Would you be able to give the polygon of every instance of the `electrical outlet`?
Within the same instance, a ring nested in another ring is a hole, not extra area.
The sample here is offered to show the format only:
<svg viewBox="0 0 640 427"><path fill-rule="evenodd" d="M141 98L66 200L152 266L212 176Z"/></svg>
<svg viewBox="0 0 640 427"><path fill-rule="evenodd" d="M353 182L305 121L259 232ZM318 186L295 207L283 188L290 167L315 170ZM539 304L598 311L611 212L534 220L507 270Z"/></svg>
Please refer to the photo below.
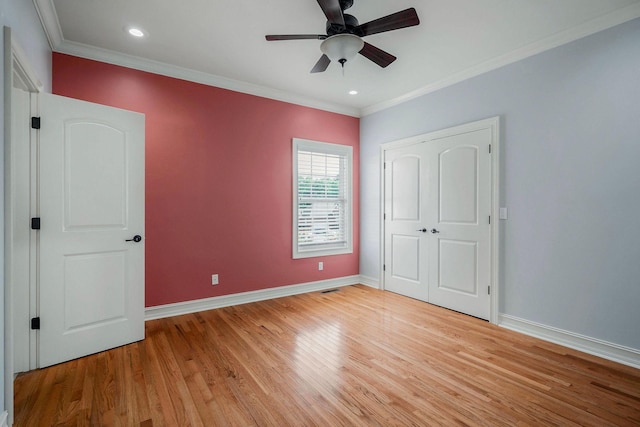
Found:
<svg viewBox="0 0 640 427"><path fill-rule="evenodd" d="M319 262L318 265L318 270L321 271L322 271L324 267L323 262Z"/></svg>
<svg viewBox="0 0 640 427"><path fill-rule="evenodd" d="M211 284L214 285L218 285L219 283L219 278L218 274L213 274L211 277Z"/></svg>

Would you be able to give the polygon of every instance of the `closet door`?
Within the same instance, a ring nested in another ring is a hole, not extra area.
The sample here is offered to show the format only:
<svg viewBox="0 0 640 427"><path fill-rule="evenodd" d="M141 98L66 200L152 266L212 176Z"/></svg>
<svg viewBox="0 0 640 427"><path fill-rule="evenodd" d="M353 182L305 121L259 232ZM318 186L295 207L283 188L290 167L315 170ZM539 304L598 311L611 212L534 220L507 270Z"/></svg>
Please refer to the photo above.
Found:
<svg viewBox="0 0 640 427"><path fill-rule="evenodd" d="M466 129L442 131L432 138L427 135L423 141L409 145L385 150L384 175L384 286L387 290L489 320L491 306L490 295L492 256L492 227L490 220L492 201L492 157L490 146L492 139L491 126L470 131Z"/></svg>
<svg viewBox="0 0 640 427"><path fill-rule="evenodd" d="M429 227L431 231L428 238L429 292L428 302L488 320L490 313L491 251L491 155L489 149L492 134L488 128L477 131L454 135L427 143L430 169Z"/></svg>
<svg viewBox="0 0 640 427"><path fill-rule="evenodd" d="M426 234L428 222L427 216L428 210L429 187L426 151L423 143L411 146L385 151L385 258L384 277L385 289L397 293L424 301L428 301L428 275L429 269L427 253L428 240Z"/></svg>

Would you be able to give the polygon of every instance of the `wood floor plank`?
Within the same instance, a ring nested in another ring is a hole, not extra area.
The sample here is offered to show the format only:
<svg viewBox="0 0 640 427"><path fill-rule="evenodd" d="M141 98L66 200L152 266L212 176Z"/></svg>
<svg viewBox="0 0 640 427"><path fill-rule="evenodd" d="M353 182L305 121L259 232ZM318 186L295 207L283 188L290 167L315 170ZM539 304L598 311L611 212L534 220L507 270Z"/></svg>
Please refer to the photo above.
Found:
<svg viewBox="0 0 640 427"><path fill-rule="evenodd" d="M20 374L15 383L15 426L433 426L465 425L470 426L640 426L640 371L491 325L487 322L404 297L358 285L342 288L337 292L300 295L146 322L146 340L37 371Z"/></svg>

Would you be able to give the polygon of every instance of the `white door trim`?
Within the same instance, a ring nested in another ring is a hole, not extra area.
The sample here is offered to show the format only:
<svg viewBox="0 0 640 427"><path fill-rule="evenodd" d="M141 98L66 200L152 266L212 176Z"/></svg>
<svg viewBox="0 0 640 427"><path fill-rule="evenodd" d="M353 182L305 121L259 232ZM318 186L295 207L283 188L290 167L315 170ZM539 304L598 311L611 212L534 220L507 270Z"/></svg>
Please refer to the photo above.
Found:
<svg viewBox="0 0 640 427"><path fill-rule="evenodd" d="M381 261L379 274L381 289L385 289L384 273L385 255L385 225L384 216L385 194L385 180L384 165L386 151L443 138L455 134L471 132L483 129L490 129L492 135L491 146L492 155L491 164L492 169L491 208L491 279L490 322L498 325L500 281L499 259L500 231L499 221L500 157L500 117L494 117L453 127L381 144L380 149L380 258Z"/></svg>
<svg viewBox="0 0 640 427"><path fill-rule="evenodd" d="M4 83L4 145L5 161L4 165L5 191L4 201L5 223L5 237L4 314L4 344L4 372L5 380L4 384L5 400L4 405L8 412L8 424L12 423L13 415L14 343L14 309L29 311L30 301L21 301L18 306L14 300L14 284L17 280L34 285L29 278L33 276L30 271L14 269L17 242L13 239L17 227L24 226L24 222L18 225L14 219L19 217L27 221L30 212L16 211L16 200L21 197L28 197L30 195L15 191L18 183L24 185L29 182L29 158L16 160L14 156L15 150L11 123L12 117L12 89L14 85L14 78L20 87L29 92L36 93L42 91L43 86L30 65L24 52L13 36L10 27L4 27ZM26 167L20 167L26 163Z"/></svg>

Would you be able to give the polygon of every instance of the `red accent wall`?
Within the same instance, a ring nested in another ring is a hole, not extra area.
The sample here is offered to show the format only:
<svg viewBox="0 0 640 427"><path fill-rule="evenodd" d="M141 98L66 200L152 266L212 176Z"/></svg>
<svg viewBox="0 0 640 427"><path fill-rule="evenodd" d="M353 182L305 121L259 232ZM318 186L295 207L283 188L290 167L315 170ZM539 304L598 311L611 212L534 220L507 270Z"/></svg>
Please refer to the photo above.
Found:
<svg viewBox="0 0 640 427"><path fill-rule="evenodd" d="M146 117L146 304L152 306L353 275L359 273L359 119L328 112L62 54L53 53L53 93L144 113ZM292 260L292 141L293 137L350 145L354 147L354 254ZM220 275L220 285L211 286L211 276L214 272ZM318 271L317 262L324 261L324 271Z"/></svg>

